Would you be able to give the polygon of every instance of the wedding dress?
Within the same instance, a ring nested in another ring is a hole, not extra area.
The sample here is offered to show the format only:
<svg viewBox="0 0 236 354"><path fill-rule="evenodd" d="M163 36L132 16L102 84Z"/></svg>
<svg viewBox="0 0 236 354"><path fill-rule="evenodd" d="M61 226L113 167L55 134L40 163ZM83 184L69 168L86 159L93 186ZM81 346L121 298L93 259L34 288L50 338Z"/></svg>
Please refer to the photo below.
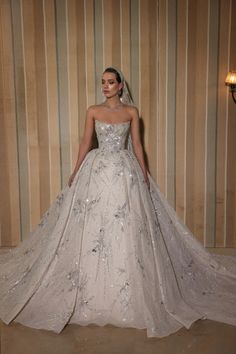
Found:
<svg viewBox="0 0 236 354"><path fill-rule="evenodd" d="M175 332L183 326L189 328L193 322L199 319L210 319L236 325L236 280L235 259L231 257L218 256L208 253L179 219L162 194L149 174L150 191L145 182L141 168L133 152L126 148L131 122L112 124L95 120L95 128L99 145L88 153L78 171L71 187L66 187L58 196L29 238L16 248L0 257L0 318L7 324L13 320L27 326L60 332L66 324L75 323L80 325L95 324L102 326L109 324L121 327L130 327L147 330L147 336L163 337Z"/></svg>

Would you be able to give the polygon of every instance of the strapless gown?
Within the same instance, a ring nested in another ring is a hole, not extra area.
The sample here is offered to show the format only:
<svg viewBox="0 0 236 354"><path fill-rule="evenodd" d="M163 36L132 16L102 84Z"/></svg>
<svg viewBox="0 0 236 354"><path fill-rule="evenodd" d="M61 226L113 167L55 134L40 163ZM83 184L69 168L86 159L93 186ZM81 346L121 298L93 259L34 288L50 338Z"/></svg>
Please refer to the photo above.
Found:
<svg viewBox="0 0 236 354"><path fill-rule="evenodd" d="M99 145L88 153L78 171L71 187L64 188L28 239L9 252L0 256L0 318L8 325L12 320L30 327L54 331L58 333L68 324L72 323L82 325L95 324L102 326L109 324L116 326L146 329L149 337L164 337L183 327L189 328L193 322L199 319L210 319L236 325L236 279L235 258L209 254L179 219L162 194L149 174L150 191L145 182L141 168L134 154L127 147L127 139L131 123L111 124L95 120L95 127Z"/></svg>

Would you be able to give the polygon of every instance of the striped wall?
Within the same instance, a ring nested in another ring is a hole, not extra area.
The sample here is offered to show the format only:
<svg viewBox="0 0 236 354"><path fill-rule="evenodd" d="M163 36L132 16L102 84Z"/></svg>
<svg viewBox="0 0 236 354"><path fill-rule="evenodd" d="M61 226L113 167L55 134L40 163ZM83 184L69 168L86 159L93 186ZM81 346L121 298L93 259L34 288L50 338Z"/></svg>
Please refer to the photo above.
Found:
<svg viewBox="0 0 236 354"><path fill-rule="evenodd" d="M169 202L176 208L178 214L203 244L210 247L236 247L236 108L223 82L228 69L236 69L236 42L232 35L236 32L233 16L236 12L236 1L230 0L0 0L0 217L0 241L3 246L15 245L27 237L62 187L66 184L76 159L79 143L83 134L86 107L101 100L100 80L103 69L111 65L119 67L124 72L142 119L142 136L149 168Z"/></svg>

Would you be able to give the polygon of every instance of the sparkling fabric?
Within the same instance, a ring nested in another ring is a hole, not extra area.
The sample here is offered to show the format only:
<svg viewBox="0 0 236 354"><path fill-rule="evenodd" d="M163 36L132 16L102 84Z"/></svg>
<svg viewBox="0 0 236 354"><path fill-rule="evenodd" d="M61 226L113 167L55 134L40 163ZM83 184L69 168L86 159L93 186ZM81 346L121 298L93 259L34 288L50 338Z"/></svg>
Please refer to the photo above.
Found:
<svg viewBox="0 0 236 354"><path fill-rule="evenodd" d="M169 335L184 326L188 329L195 320L207 318L236 325L236 277L235 258L214 256L208 253L178 218L175 212L169 205L150 176L150 192L145 182L140 166L133 153L126 148L131 123L112 124L96 121L95 125L99 146L87 154L76 176L71 188L67 187L62 191L28 239L9 252L0 256L0 318L7 324L14 320L27 326L60 332L67 323L76 323L81 325L94 324L100 325L111 324L121 327L147 328L147 335L161 337Z"/></svg>

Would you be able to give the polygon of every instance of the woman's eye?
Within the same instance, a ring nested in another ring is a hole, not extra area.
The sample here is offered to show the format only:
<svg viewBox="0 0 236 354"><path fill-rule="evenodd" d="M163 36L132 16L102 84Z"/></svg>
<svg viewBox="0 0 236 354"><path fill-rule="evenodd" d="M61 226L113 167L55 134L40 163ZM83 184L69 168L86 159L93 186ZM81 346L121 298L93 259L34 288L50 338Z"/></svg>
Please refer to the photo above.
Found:
<svg viewBox="0 0 236 354"><path fill-rule="evenodd" d="M110 84L114 84L116 82L114 81L108 81L107 83ZM103 86L105 83L106 85L106 82L104 81L102 81Z"/></svg>

